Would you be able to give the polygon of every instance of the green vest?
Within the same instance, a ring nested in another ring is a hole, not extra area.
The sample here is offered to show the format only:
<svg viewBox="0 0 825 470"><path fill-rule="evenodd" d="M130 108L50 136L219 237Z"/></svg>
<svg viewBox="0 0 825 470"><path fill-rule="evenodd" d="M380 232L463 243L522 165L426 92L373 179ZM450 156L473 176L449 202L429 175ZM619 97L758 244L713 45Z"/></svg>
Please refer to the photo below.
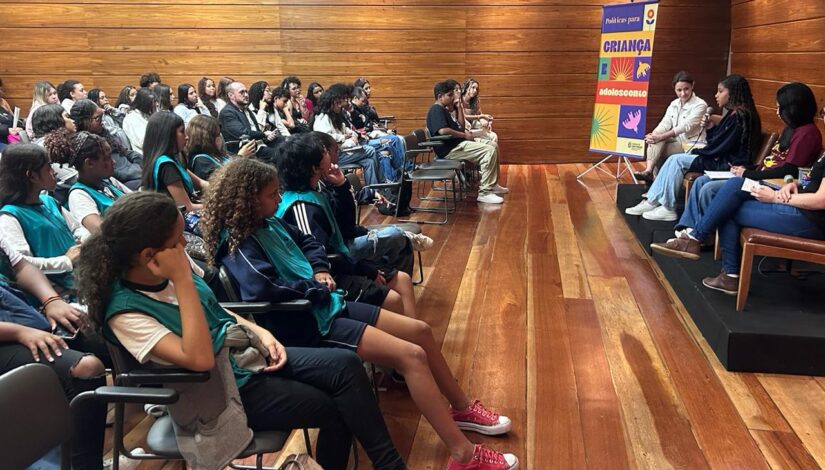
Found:
<svg viewBox="0 0 825 470"><path fill-rule="evenodd" d="M116 200L125 194L107 179L103 179L101 183L102 188L96 188L85 184L78 181L70 187L69 194L75 190L81 190L86 192L93 200L96 204L98 210L101 216L110 207L113 205Z"/></svg>
<svg viewBox="0 0 825 470"><path fill-rule="evenodd" d="M212 156L208 154L202 153L203 154L198 154L190 158L190 167L194 167L195 162L199 159L207 159L212 162L217 166L220 167L227 163L232 159L228 156L225 156L219 159L217 159Z"/></svg>
<svg viewBox="0 0 825 470"><path fill-rule="evenodd" d="M335 252L347 256L349 255L349 250L343 239L340 229L328 201L323 195L316 191L285 191L282 196L282 200L280 204L276 215L280 218L297 202L299 201L317 206L321 208L326 216L332 229L332 235L330 238L330 243Z"/></svg>
<svg viewBox="0 0 825 470"><path fill-rule="evenodd" d="M281 276L288 281L308 280L313 279L313 269L298 245L294 242L289 234L279 221L267 219L266 226L255 231L252 236L263 249L269 261ZM333 320L342 312L345 306L345 300L339 291L331 292L330 301L324 305L312 304L312 311L318 325L319 333L323 336L327 335Z"/></svg>
<svg viewBox="0 0 825 470"><path fill-rule="evenodd" d="M193 198L195 191L193 181L184 167L176 160L165 155L161 155L155 160L153 170L153 191L159 191L159 176L162 165L170 163L174 165L181 177L182 182L186 191L190 198Z"/></svg>
<svg viewBox="0 0 825 470"><path fill-rule="evenodd" d="M63 216L60 207L54 199L47 195L40 195L41 204L34 205L8 204L0 208L0 213L6 213L16 218L22 227L27 242L34 257L48 258L62 256L76 243L74 237ZM51 281L65 288L74 289L74 281L72 273L47 275Z"/></svg>
<svg viewBox="0 0 825 470"><path fill-rule="evenodd" d="M179 306L159 301L135 290L125 287L119 279L114 283L109 303L106 309L103 330L104 337L109 341L115 344L121 344L109 326L109 321L118 314L129 312L138 312L143 313L155 319L165 327L178 336L182 338L182 329ZM213 351L216 355L223 346L227 328L231 325L236 323L236 319L222 308L206 283L199 277L193 274L194 281L209 328L213 344ZM242 387L254 373L248 370L239 368L234 359L230 356L230 361L238 388Z"/></svg>

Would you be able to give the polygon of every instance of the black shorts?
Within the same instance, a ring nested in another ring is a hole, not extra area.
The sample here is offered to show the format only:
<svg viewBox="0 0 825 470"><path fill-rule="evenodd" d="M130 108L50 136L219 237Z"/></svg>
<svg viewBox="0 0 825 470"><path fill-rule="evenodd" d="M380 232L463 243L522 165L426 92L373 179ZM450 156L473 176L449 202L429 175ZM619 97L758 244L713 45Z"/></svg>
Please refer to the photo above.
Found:
<svg viewBox="0 0 825 470"><path fill-rule="evenodd" d="M45 364L55 371L64 389L68 393L72 388L71 384L73 379L71 371L78 362L85 356L90 354L77 351L72 349L62 350L62 356L57 356L52 352L54 358L54 362L49 362L41 350L39 352L40 359L39 364ZM14 342L0 342L0 375L21 366L29 364L38 363L33 357L31 351L26 347L21 344Z"/></svg>
<svg viewBox="0 0 825 470"><path fill-rule="evenodd" d="M379 307L358 302L350 302L348 301L345 308L333 321L330 327L329 333L321 339L322 346L346 349L356 351L362 336L367 326L375 326L379 316L380 311Z"/></svg>
<svg viewBox="0 0 825 470"><path fill-rule="evenodd" d="M382 306L390 290L388 286L380 284L363 276L344 274L338 274L334 276L338 290L339 288L347 292L345 300L353 302L358 302L378 306Z"/></svg>

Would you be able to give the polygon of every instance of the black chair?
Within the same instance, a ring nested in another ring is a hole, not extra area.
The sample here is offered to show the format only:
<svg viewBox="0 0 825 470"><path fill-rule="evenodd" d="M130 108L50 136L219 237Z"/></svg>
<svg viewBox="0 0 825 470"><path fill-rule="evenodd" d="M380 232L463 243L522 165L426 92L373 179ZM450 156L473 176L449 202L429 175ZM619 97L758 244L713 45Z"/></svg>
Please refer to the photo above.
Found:
<svg viewBox="0 0 825 470"><path fill-rule="evenodd" d="M66 399L63 389L54 371L42 364L28 364L0 376L0 422L5 423L0 429L0 460L3 468L16 469L26 468L53 448L61 446L61 469L71 470L72 411L82 402L92 399L116 404L135 403L170 404L177 400L177 392L169 389L124 387L102 387L77 395L70 404Z"/></svg>
<svg viewBox="0 0 825 470"><path fill-rule="evenodd" d="M457 194L460 190L457 185L460 185L460 179L457 171L453 169L419 169L417 162L417 156L430 152L429 149L419 147L418 138L412 134L405 137L406 152L405 156L406 160L412 163L414 170L410 172L403 172L397 185L402 188L406 179L418 184L419 199L428 199L442 202L441 207L426 207L420 206L416 207L410 206L412 212L432 212L445 214L443 220L438 221L403 219L398 219L402 222L411 222L431 224L446 224L449 215L457 210ZM442 192L442 196L438 197L421 196L422 191L426 191L427 182L432 190ZM437 188L434 184L441 181L442 186ZM431 145L441 145L439 142ZM453 197L448 197L450 192ZM399 215L396 210L396 218ZM452 204L449 203L452 198Z"/></svg>

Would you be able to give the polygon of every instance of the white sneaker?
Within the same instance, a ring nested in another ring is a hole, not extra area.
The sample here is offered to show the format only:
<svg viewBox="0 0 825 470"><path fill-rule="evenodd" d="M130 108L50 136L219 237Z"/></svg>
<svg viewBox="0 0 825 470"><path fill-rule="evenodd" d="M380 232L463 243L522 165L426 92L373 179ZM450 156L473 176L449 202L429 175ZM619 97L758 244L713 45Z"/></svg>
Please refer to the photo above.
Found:
<svg viewBox="0 0 825 470"><path fill-rule="evenodd" d="M629 215L641 215L646 212L656 209L658 205L650 203L649 201L645 199L635 206L625 209L625 213Z"/></svg>
<svg viewBox="0 0 825 470"><path fill-rule="evenodd" d="M675 230L674 233L676 238L681 238L683 233L686 236L690 236L694 228L688 227L687 228L679 230Z"/></svg>
<svg viewBox="0 0 825 470"><path fill-rule="evenodd" d="M497 195L492 192L488 192L484 193L479 193L478 198L477 196L477 201L481 203L494 204L500 204L504 201L501 197Z"/></svg>
<svg viewBox="0 0 825 470"><path fill-rule="evenodd" d="M661 221L675 221L678 219L678 215L676 211L669 210L664 206L658 206L653 210L642 213L642 217L648 220Z"/></svg>
<svg viewBox="0 0 825 470"><path fill-rule="evenodd" d="M433 240L429 237L423 234L417 234L410 232L405 232L405 234L409 239L411 243L413 251L425 251L429 249L433 246Z"/></svg>
<svg viewBox="0 0 825 470"><path fill-rule="evenodd" d="M505 194L509 193L509 189L501 186L497 184L490 190L495 194L502 195L500 194Z"/></svg>
<svg viewBox="0 0 825 470"><path fill-rule="evenodd" d="M128 458L123 455L119 455L119 470L133 470L137 468L144 460L132 459ZM103 470L111 470L113 466L113 458L108 458L103 460ZM131 450L130 453L133 455L138 455L147 453L143 448L138 447Z"/></svg>

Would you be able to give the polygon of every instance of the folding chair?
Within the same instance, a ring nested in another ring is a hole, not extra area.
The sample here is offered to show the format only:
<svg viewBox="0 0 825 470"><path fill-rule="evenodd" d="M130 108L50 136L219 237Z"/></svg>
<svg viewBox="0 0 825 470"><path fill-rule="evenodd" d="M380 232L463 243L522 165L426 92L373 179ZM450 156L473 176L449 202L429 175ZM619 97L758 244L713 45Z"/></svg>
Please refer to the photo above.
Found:
<svg viewBox="0 0 825 470"><path fill-rule="evenodd" d="M422 185L425 189L428 182L431 190L443 192L441 197L435 197L423 196L418 199L433 200L442 202L441 207L409 207L413 212L427 212L444 213L444 218L440 221L417 220L407 219L398 219L402 222L411 222L431 224L445 224L448 220L449 214L455 212L457 208L457 199L456 194L459 190L456 182L458 178L456 170L450 169L417 169L417 156L430 150L419 148L417 136L412 134L405 137L406 151L405 156L406 160L412 162L414 170L410 172L403 172L398 184L402 189L405 180L409 180L414 183L418 183L417 187L420 194ZM443 186L437 187L433 183L441 181ZM452 204L450 204L448 193L452 193Z"/></svg>

